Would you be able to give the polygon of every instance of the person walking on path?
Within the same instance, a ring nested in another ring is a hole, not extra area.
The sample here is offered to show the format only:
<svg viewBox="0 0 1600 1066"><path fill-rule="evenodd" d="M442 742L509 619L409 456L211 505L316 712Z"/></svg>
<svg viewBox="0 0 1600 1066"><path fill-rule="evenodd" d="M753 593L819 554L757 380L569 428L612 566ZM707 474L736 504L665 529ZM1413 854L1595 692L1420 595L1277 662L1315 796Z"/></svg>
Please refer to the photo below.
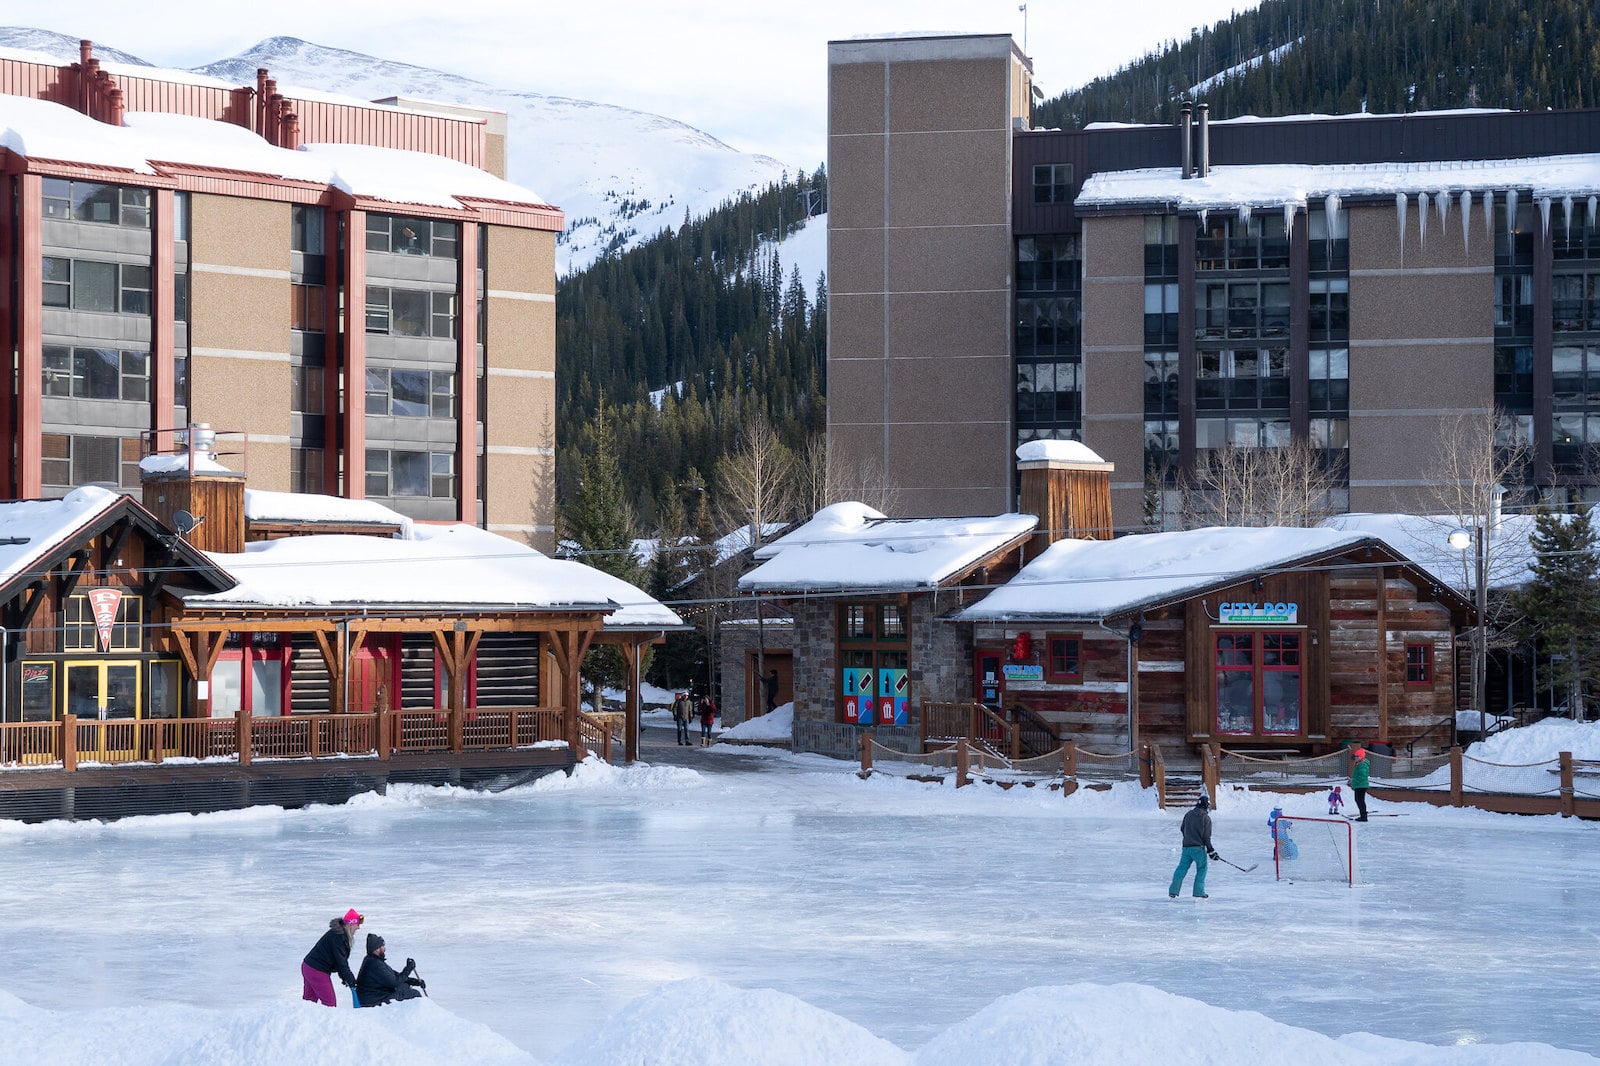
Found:
<svg viewBox="0 0 1600 1066"><path fill-rule="evenodd" d="M337 1007L337 1001L332 982L332 975L337 972L346 988L355 988L356 979L349 969L348 959L352 948L354 935L364 919L353 907L341 918L332 919L327 929L304 959L301 968L303 979L303 1000L318 1003L330 1007Z"/></svg>
<svg viewBox="0 0 1600 1066"><path fill-rule="evenodd" d="M1211 844L1211 821L1209 813L1209 797L1202 795L1191 810L1185 814L1181 824L1182 840L1182 856L1169 885L1169 898L1177 898L1192 864L1196 871L1193 886L1193 897L1208 898L1205 888L1208 860L1219 858Z"/></svg>
<svg viewBox="0 0 1600 1066"><path fill-rule="evenodd" d="M698 707L701 729L701 747L710 747L712 743L712 729L717 710L717 705L708 693L700 698Z"/></svg>
<svg viewBox="0 0 1600 1066"><path fill-rule="evenodd" d="M1368 821L1368 813L1366 803L1366 793L1370 778L1370 763L1365 748L1357 747L1352 752L1352 764L1349 783L1353 791L1359 814L1355 821L1364 822Z"/></svg>
<svg viewBox="0 0 1600 1066"><path fill-rule="evenodd" d="M374 1007L394 1001L401 1001L420 997L419 988L425 989L425 983L413 974L415 963L413 959L407 958L403 969L397 972L386 962L385 940L376 934L368 934L366 940L366 955L362 963L355 987L356 998L358 1007Z"/></svg>
<svg viewBox="0 0 1600 1066"><path fill-rule="evenodd" d="M766 713L770 714L776 709L778 692L780 685L778 672L774 667L764 680L764 685L766 709Z"/></svg>
<svg viewBox="0 0 1600 1066"><path fill-rule="evenodd" d="M677 744L685 746L690 746L689 722L693 716L693 704L687 691L678 691L671 708L677 732Z"/></svg>

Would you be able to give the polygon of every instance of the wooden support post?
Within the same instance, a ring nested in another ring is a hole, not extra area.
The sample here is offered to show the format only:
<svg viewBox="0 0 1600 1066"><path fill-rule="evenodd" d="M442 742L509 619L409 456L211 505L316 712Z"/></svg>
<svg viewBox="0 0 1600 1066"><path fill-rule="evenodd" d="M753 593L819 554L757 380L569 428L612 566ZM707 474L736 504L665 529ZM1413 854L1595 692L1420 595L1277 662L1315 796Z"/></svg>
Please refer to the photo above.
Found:
<svg viewBox="0 0 1600 1066"><path fill-rule="evenodd" d="M1463 766L1462 749L1458 746L1453 746L1450 750L1449 756L1450 774L1450 804L1454 807L1460 807L1464 805L1463 796Z"/></svg>
<svg viewBox="0 0 1600 1066"><path fill-rule="evenodd" d="M309 754L312 759L318 759L321 755L321 729L322 719L318 716L312 716L306 720L310 732L309 741Z"/></svg>
<svg viewBox="0 0 1600 1066"><path fill-rule="evenodd" d="M643 645L637 642L630 642L620 646L626 658L627 679L625 689L624 722L624 762L631 764L638 759L640 711L640 688L642 681L642 659Z"/></svg>
<svg viewBox="0 0 1600 1066"><path fill-rule="evenodd" d="M1570 751L1561 751L1559 755L1560 783L1560 813L1562 817L1572 817L1575 812L1575 801L1573 756Z"/></svg>
<svg viewBox="0 0 1600 1066"><path fill-rule="evenodd" d="M251 765L252 757L251 717L242 707L236 715L236 740L239 765L246 766Z"/></svg>
<svg viewBox="0 0 1600 1066"><path fill-rule="evenodd" d="M1217 808L1220 789L1220 741L1212 740L1206 746L1206 762L1209 772L1208 779L1206 783L1210 805L1213 810Z"/></svg>
<svg viewBox="0 0 1600 1066"><path fill-rule="evenodd" d="M67 771L75 771L77 767L77 716L73 714L67 714L62 717L60 724L61 732L61 749L63 769Z"/></svg>
<svg viewBox="0 0 1600 1066"><path fill-rule="evenodd" d="M1020 758L1020 723L1013 717L1007 724L1009 728L1009 757L1014 761Z"/></svg>
<svg viewBox="0 0 1600 1066"><path fill-rule="evenodd" d="M1380 566L1377 570L1376 607L1377 646L1376 650L1378 743L1389 743L1389 679L1387 605L1387 571Z"/></svg>
<svg viewBox="0 0 1600 1066"><path fill-rule="evenodd" d="M387 761L391 758L390 725L392 718L391 714L379 710L375 712L376 720L376 738L377 756L380 761Z"/></svg>
<svg viewBox="0 0 1600 1066"><path fill-rule="evenodd" d="M972 782L969 775L970 765L970 741L964 737L958 739L957 746L956 777L956 788L964 787Z"/></svg>
<svg viewBox="0 0 1600 1066"><path fill-rule="evenodd" d="M1060 750L1061 752L1064 778L1063 783L1063 792L1064 798L1071 795L1077 791L1076 772L1076 747L1073 741L1068 740L1064 742Z"/></svg>
<svg viewBox="0 0 1600 1066"><path fill-rule="evenodd" d="M870 730L863 730L858 737L861 771L862 776L870 775L872 768L872 755L871 748L872 738Z"/></svg>
<svg viewBox="0 0 1600 1066"><path fill-rule="evenodd" d="M452 656L453 663L450 674L449 709L449 735L450 751L460 754L464 749L464 728L466 677L466 632L458 630L451 634Z"/></svg>
<svg viewBox="0 0 1600 1066"><path fill-rule="evenodd" d="M1149 763L1149 747L1148 743L1142 743L1139 747L1137 754L1138 762L1138 772L1141 788L1150 788L1153 784L1153 776Z"/></svg>

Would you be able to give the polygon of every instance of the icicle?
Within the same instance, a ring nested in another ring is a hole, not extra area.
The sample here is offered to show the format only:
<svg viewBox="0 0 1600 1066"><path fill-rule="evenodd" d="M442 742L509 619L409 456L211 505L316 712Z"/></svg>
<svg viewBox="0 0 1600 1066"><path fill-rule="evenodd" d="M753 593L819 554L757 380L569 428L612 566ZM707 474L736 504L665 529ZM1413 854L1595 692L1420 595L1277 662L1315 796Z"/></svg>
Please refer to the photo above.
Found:
<svg viewBox="0 0 1600 1066"><path fill-rule="evenodd" d="M1439 215L1440 229L1442 234L1448 221L1448 213L1451 200L1450 194L1445 189L1435 194L1435 201Z"/></svg>
<svg viewBox="0 0 1600 1066"><path fill-rule="evenodd" d="M1460 195L1461 224L1463 241L1463 251L1468 250L1470 243L1470 232L1472 197L1471 192L1463 190Z"/></svg>
<svg viewBox="0 0 1600 1066"><path fill-rule="evenodd" d="M1564 219L1565 231L1565 243L1570 244L1571 240L1571 225L1574 202L1574 198L1569 194L1563 198Z"/></svg>
<svg viewBox="0 0 1600 1066"><path fill-rule="evenodd" d="M1506 194L1505 208L1508 235L1515 233L1517 222L1519 193L1517 189L1513 188L1508 190Z"/></svg>
<svg viewBox="0 0 1600 1066"><path fill-rule="evenodd" d="M1418 194L1417 199L1419 218L1419 247L1425 247L1429 202L1429 195L1424 192Z"/></svg>
<svg viewBox="0 0 1600 1066"><path fill-rule="evenodd" d="M1285 203L1283 207L1285 235L1285 240L1292 240L1293 236L1294 222L1296 211L1296 206L1292 203Z"/></svg>
<svg viewBox="0 0 1600 1066"><path fill-rule="evenodd" d="M1207 229L1208 210L1203 208L1197 212L1199 230L1204 233Z"/></svg>
<svg viewBox="0 0 1600 1066"><path fill-rule="evenodd" d="M1551 198L1547 197L1541 197L1538 202L1541 217L1542 231L1543 237L1548 237L1550 229L1550 222L1552 203Z"/></svg>
<svg viewBox="0 0 1600 1066"><path fill-rule="evenodd" d="M1395 193L1399 238L1399 246L1402 262L1404 255L1404 246L1407 226L1408 196L1403 192Z"/></svg>
<svg viewBox="0 0 1600 1066"><path fill-rule="evenodd" d="M1590 195L1587 200L1587 209L1586 228L1591 231L1596 227L1597 213L1597 206L1600 206L1600 198L1594 195Z"/></svg>
<svg viewBox="0 0 1600 1066"><path fill-rule="evenodd" d="M1495 195L1492 190L1488 190L1483 193L1484 221L1487 238L1492 242L1494 238L1494 213Z"/></svg>
<svg viewBox="0 0 1600 1066"><path fill-rule="evenodd" d="M1240 204L1238 208L1238 215L1241 225L1247 228L1250 226L1252 215L1252 209L1250 204Z"/></svg>
<svg viewBox="0 0 1600 1066"><path fill-rule="evenodd" d="M1337 231L1337 222L1342 202L1340 196L1336 193L1329 193L1325 201L1325 210L1327 230L1330 240Z"/></svg>

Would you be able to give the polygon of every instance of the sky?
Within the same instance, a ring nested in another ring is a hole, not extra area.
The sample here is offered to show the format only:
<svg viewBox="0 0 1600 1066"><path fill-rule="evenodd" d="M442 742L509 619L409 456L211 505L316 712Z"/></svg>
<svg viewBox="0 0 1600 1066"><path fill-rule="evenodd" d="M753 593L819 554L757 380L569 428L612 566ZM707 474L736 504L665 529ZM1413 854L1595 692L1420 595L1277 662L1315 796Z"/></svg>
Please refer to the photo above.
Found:
<svg viewBox="0 0 1600 1066"><path fill-rule="evenodd" d="M497 86L592 100L658 113L689 123L737 147L810 168L825 157L826 42L860 35L910 31L1010 33L1022 43L1025 19L1016 0L817 0L783 5L756 0L624 0L554 3L543 0L336 0L280 0L273 4L219 4L212 0L82 0L45 6L36 0L0 0L0 26L35 26L102 42L162 66L189 67L233 56L266 37L283 35L470 76ZM1250 3L1246 0L1034 0L1028 5L1026 49L1034 60L1036 83L1047 96L1055 96Z"/></svg>

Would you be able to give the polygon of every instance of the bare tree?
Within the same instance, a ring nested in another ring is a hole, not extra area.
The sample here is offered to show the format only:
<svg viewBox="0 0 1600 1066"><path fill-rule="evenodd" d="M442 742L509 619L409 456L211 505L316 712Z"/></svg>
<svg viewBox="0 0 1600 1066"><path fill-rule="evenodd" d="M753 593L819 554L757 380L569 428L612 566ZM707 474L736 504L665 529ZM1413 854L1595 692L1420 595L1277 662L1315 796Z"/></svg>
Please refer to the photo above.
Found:
<svg viewBox="0 0 1600 1066"><path fill-rule="evenodd" d="M1313 527L1332 514L1332 492L1340 486L1335 473L1325 464L1322 451L1304 439L1279 447L1227 447L1206 453L1198 461L1182 506L1181 524L1187 529L1208 525Z"/></svg>
<svg viewBox="0 0 1600 1066"><path fill-rule="evenodd" d="M806 516L833 504L848 501L861 502L891 516L898 510L898 494L882 475L881 464L848 457L829 447L826 432L819 431L811 435L804 446L796 467L796 480L799 509Z"/></svg>
<svg viewBox="0 0 1600 1066"><path fill-rule="evenodd" d="M739 430L737 449L718 464L716 474L719 527L729 531L748 525L751 531L751 546L760 545L767 526L792 517L795 461L766 417L758 413L750 416Z"/></svg>
<svg viewBox="0 0 1600 1066"><path fill-rule="evenodd" d="M1455 415L1445 423L1436 442L1430 492L1433 513L1428 517L1441 545L1462 543L1460 569L1445 576L1475 598L1481 624L1473 630L1471 665L1471 709L1484 711L1484 686L1489 645L1515 622L1511 597L1490 595L1490 590L1519 582L1533 558L1527 538L1499 536L1504 506L1525 502L1526 468L1530 455L1529 442L1503 410L1497 409Z"/></svg>

